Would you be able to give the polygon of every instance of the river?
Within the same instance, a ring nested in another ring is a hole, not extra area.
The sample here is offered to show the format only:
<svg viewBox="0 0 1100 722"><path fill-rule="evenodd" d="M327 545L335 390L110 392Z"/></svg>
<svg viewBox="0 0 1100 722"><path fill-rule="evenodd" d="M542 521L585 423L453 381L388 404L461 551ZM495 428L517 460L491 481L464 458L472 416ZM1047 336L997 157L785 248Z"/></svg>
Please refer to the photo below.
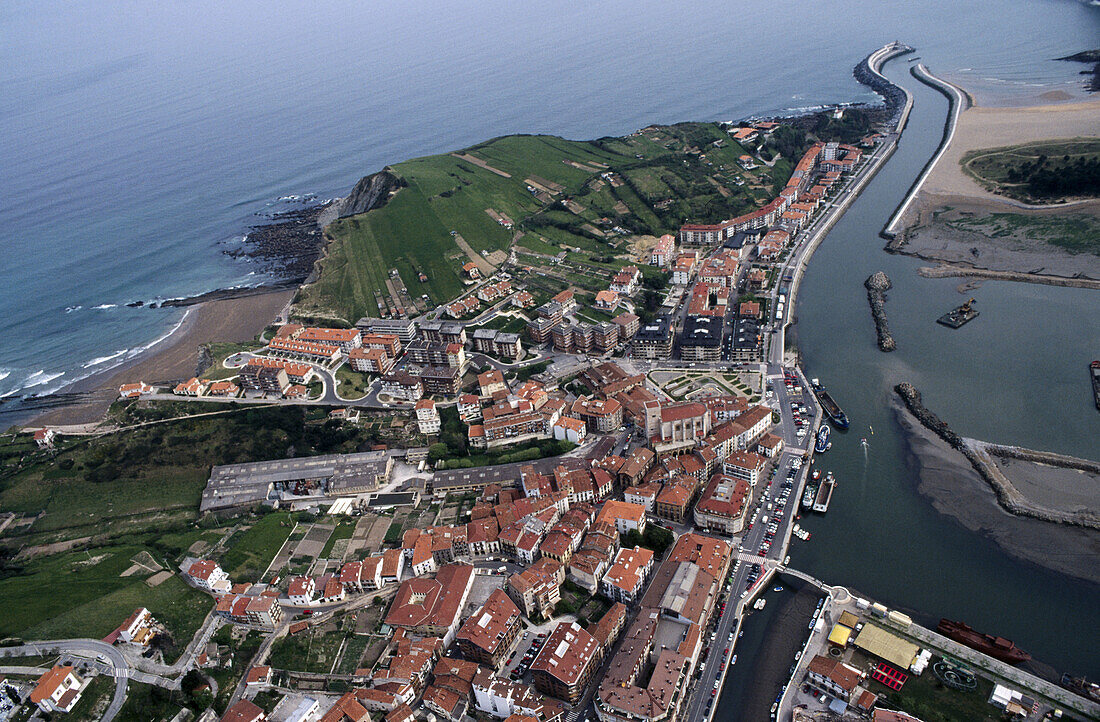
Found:
<svg viewBox="0 0 1100 722"><path fill-rule="evenodd" d="M798 297L793 338L802 352L807 376L821 378L853 421L849 433L833 433L833 448L819 461L822 468L835 470L839 483L827 516L802 522L813 535L808 543L793 542L791 564L829 582L844 585L883 602L911 611L918 620L933 624L942 616L965 620L976 628L1009 637L1044 663L1065 671L1100 676L1093 631L1100 625L1100 589L1015 559L983 536L936 512L917 492L914 469L905 438L893 415L893 384L908 380L923 392L925 403L962 435L1097 459L1100 421L1089 392L1086 363L1097 354L1100 335L1100 295L1095 291L990 281L963 297L955 290L961 279L924 279L915 274L920 261L884 253L879 232L939 142L947 109L946 98L909 76L906 58L889 62L885 74L915 94L914 110L897 151L830 233L814 255ZM885 308L899 350L889 354L878 352L863 281L876 270L884 270L894 282ZM978 299L979 318L956 332L934 323L935 318L972 295Z"/></svg>

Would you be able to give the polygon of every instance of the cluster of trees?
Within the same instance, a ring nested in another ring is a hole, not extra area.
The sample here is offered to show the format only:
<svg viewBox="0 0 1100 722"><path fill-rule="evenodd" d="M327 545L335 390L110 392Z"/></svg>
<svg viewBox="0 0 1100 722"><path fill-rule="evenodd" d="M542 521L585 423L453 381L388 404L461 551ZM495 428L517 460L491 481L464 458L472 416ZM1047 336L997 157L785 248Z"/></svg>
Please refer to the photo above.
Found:
<svg viewBox="0 0 1100 722"><path fill-rule="evenodd" d="M644 533L639 534L635 529L630 531L623 537L622 546L627 547L641 546L653 551L656 557L660 558L673 542L674 537L671 531L652 523L647 525Z"/></svg>
<svg viewBox="0 0 1100 722"><path fill-rule="evenodd" d="M1029 194L1035 197L1059 197L1069 195L1084 195L1091 196L1100 195L1100 157L1087 157L1081 156L1073 160L1067 155L1058 160L1050 160L1044 155L1032 162L1023 162L1008 169L1006 175L1008 182L1025 184Z"/></svg>

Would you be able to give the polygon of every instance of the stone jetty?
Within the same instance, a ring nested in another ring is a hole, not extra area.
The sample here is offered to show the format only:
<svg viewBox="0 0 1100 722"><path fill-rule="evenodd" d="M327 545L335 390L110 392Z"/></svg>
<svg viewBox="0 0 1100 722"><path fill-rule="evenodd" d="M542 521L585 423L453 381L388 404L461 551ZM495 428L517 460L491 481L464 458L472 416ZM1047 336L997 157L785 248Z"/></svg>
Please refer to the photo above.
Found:
<svg viewBox="0 0 1100 722"><path fill-rule="evenodd" d="M878 339L878 345L881 351L888 352L896 350L896 343L890 332L884 308L886 297L886 292L893 286L885 272L879 271L870 276L865 282L868 294L868 298L876 328Z"/></svg>

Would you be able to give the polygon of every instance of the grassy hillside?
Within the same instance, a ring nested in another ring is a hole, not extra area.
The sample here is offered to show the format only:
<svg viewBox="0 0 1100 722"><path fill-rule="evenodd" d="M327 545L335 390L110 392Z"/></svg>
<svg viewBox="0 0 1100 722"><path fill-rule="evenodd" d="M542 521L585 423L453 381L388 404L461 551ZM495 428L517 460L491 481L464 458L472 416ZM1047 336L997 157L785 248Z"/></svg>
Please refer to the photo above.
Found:
<svg viewBox="0 0 1100 722"><path fill-rule="evenodd" d="M303 315L332 315L352 323L363 315L379 316L378 298L389 293L385 282L394 268L412 296L428 295L434 304L445 302L464 290L461 266L471 259L454 237L455 232L478 254L507 250L519 235L525 248L554 255L562 245L587 251L613 253L622 236L674 232L684 221L711 222L742 213L771 198L790 173L787 162L746 172L736 162L745 151L717 124L692 123L647 129L625 137L576 142L550 136L505 136L450 154L425 157L397 164L388 169L407 183L382 208L334 222L326 229L330 241L319 279L301 292L296 310ZM493 217L493 212L513 220L514 229L505 228ZM428 278L419 282L420 271Z"/></svg>

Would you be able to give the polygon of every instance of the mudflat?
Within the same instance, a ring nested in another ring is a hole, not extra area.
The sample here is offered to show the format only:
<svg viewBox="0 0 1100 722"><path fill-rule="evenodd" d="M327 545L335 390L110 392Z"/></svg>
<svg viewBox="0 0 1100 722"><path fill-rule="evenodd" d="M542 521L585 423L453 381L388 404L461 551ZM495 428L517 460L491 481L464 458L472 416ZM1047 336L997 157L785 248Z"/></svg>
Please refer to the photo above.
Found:
<svg viewBox="0 0 1100 722"><path fill-rule="evenodd" d="M966 528L987 537L1012 556L1064 574L1100 584L1100 569L1094 561L1100 556L1100 531L1012 515L999 506L993 491L963 456L929 431L897 403L894 413L903 430L908 447L919 468L917 486L919 493L928 499L937 511L953 518ZM1062 480L1044 479L1025 484L1029 492L1043 497L1035 499L1044 505L1075 504L1071 496L1058 491Z"/></svg>
<svg viewBox="0 0 1100 722"><path fill-rule="evenodd" d="M52 409L35 419L34 425L62 426L94 423L102 419L111 404L118 396L118 389L121 384L142 381L154 383L184 380L195 375L200 345L213 342L244 342L252 339L273 321L294 295L295 290L280 290L265 294L206 302L190 307L184 320L173 335L129 363L84 380L73 391L86 393L81 401L72 405Z"/></svg>
<svg viewBox="0 0 1100 722"><path fill-rule="evenodd" d="M1041 104L1022 107L969 107L961 113L952 140L924 184L917 200L914 222L899 241L886 247L890 250L957 267L1028 274L1028 280L1060 282L1056 279L1100 279L1100 251L1095 240L1100 234L1100 199L1087 199L1043 206L1025 204L989 191L964 171L960 161L971 151L1062 139L1100 137L1100 99L1061 103L1050 97L1040 97Z"/></svg>

